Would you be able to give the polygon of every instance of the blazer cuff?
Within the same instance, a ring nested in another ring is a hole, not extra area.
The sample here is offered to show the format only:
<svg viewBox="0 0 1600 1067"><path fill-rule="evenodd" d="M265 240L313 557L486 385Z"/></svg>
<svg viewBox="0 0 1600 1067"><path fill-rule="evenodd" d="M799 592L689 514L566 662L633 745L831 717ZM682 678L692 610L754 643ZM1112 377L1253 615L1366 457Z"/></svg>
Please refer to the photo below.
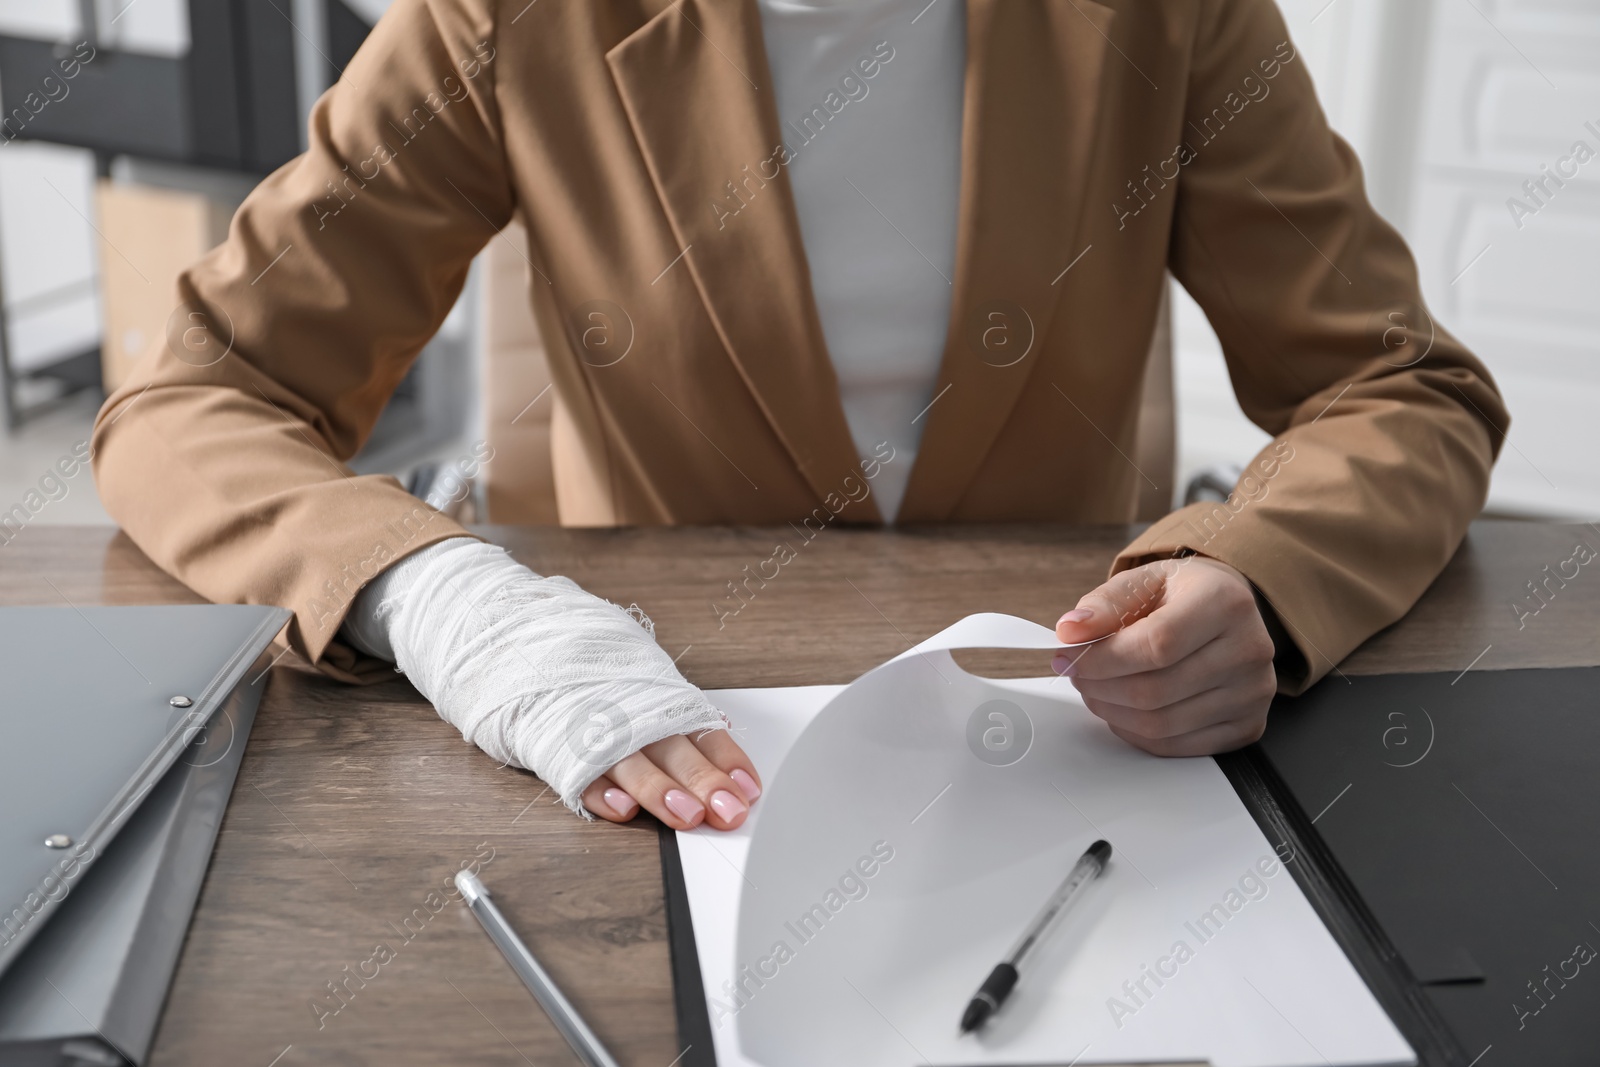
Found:
<svg viewBox="0 0 1600 1067"><path fill-rule="evenodd" d="M346 534L339 539L350 549L341 562L307 566L283 602L295 615L286 631L290 646L322 673L342 682L369 684L393 677L394 665L361 651L339 635L361 589L401 560L442 541L461 537L484 540L420 501L401 498L392 515L372 514L363 531ZM416 526L418 512L427 514L421 524Z"/></svg>
<svg viewBox="0 0 1600 1067"><path fill-rule="evenodd" d="M1276 611L1252 581L1252 589L1258 610L1274 646L1274 666L1278 681L1278 692L1293 695L1303 691L1308 685L1309 664L1305 656L1294 642Z"/></svg>

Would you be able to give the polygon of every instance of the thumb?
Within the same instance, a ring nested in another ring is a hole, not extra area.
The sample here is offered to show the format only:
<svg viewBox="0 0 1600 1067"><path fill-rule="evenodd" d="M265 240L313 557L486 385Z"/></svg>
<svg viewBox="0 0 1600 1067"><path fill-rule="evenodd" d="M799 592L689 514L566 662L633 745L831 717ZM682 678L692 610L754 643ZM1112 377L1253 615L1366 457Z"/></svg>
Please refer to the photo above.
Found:
<svg viewBox="0 0 1600 1067"><path fill-rule="evenodd" d="M1152 563L1117 574L1079 600L1076 607L1062 616L1055 627L1058 639L1067 644L1081 643L1107 636L1149 614L1163 601L1166 589L1166 576L1159 563Z"/></svg>

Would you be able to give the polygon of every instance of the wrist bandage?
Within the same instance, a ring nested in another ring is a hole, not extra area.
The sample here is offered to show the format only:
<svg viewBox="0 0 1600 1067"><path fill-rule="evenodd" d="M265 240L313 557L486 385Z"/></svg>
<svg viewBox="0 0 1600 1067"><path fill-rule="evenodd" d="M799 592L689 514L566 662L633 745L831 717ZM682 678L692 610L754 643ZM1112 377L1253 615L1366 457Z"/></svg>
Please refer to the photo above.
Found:
<svg viewBox="0 0 1600 1067"><path fill-rule="evenodd" d="M511 558L502 548L458 537L429 547L390 567L360 593L344 626L345 636L368 653L392 659L442 716L493 758L538 774L571 810L588 817L579 800L584 789L611 766L646 745L671 736L727 728L727 722L696 687L686 681L654 639L652 624L636 607L626 610L588 593L565 577L542 577Z"/></svg>

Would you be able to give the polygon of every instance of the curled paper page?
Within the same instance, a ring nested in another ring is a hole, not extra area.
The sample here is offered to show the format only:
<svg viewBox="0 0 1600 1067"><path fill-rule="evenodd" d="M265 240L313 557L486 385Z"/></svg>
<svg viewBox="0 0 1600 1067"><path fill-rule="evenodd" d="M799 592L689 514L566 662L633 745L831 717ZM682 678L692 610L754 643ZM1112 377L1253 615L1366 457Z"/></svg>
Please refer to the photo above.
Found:
<svg viewBox="0 0 1600 1067"><path fill-rule="evenodd" d="M1212 759L1158 760L1118 740L1088 713L1067 680L996 681L959 668L950 650L968 648L1061 649L1052 631L1023 619L991 614L970 616L864 675L829 700L790 747L761 801L742 871L734 961L706 969L717 1025L735 1022L741 1056L766 1067L1064 1063L1087 1051L1081 1062L1209 1061L1223 1067L1252 1064L1413 1062L1412 1055L1308 904ZM961 1038L956 1025L972 992L1088 845L1102 836L1116 848L1107 871L1032 959L1008 1005L982 1032ZM1163 989L1144 976L1152 967L1171 972ZM1201 921L1219 901L1224 918Z"/></svg>

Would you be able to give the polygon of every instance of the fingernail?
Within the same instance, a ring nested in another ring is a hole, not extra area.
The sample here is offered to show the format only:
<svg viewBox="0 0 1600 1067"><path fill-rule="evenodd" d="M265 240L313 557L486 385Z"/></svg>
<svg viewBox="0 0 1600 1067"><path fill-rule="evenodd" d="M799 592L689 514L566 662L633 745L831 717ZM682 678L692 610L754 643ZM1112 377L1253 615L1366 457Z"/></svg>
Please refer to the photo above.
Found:
<svg viewBox="0 0 1600 1067"><path fill-rule="evenodd" d="M637 803L631 796L621 789L612 787L605 790L603 794L603 800L619 817L630 817L637 809Z"/></svg>
<svg viewBox="0 0 1600 1067"><path fill-rule="evenodd" d="M704 808L698 800L681 790L673 789L667 791L664 797L664 801L667 807L682 820L691 824L697 823L704 813Z"/></svg>
<svg viewBox="0 0 1600 1067"><path fill-rule="evenodd" d="M741 769L736 769L730 772L730 776L744 794L746 801L753 802L761 795L762 790L750 774Z"/></svg>
<svg viewBox="0 0 1600 1067"><path fill-rule="evenodd" d="M1093 613L1089 609L1077 608L1064 614L1058 622L1058 626L1062 623L1076 623L1088 621L1092 617Z"/></svg>
<svg viewBox="0 0 1600 1067"><path fill-rule="evenodd" d="M747 813L748 805L730 792L723 790L718 790L711 796L710 803L713 810L725 821L731 822Z"/></svg>
<svg viewBox="0 0 1600 1067"><path fill-rule="evenodd" d="M1060 676L1071 676L1074 672L1076 661L1062 657L1052 660L1052 666L1056 674Z"/></svg>

